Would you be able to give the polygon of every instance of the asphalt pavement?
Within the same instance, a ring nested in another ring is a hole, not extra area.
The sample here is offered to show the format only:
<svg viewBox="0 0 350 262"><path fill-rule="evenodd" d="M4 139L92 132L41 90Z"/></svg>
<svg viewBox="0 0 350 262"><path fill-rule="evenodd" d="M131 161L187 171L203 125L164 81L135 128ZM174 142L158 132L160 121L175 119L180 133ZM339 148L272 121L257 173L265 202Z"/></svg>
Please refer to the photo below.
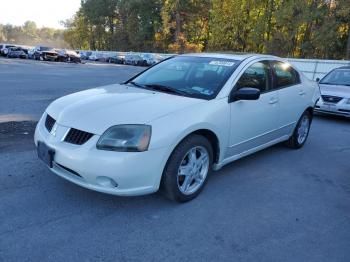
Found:
<svg viewBox="0 0 350 262"><path fill-rule="evenodd" d="M15 261L221 261L316 261L350 261L350 120L332 117L315 116L309 139L301 150L293 150L277 145L228 165L211 177L204 191L193 201L183 204L174 203L157 194L138 197L117 197L91 191L72 184L53 174L37 159L33 144L33 130L37 120L50 102L63 95L93 87L124 81L145 68L94 63L82 65L21 60L0 59L0 261L8 262Z"/></svg>

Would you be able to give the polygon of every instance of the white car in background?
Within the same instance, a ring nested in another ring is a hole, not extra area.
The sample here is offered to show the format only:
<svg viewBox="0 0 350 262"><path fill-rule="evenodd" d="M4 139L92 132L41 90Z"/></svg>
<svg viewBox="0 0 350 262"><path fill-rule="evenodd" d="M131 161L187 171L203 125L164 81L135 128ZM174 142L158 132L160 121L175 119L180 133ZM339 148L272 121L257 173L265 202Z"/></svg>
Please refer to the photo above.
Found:
<svg viewBox="0 0 350 262"><path fill-rule="evenodd" d="M324 77L319 81L319 85L321 94L321 98L318 102L316 106L315 111L321 113L350 117L350 66L346 67L336 68L330 72Z"/></svg>
<svg viewBox="0 0 350 262"><path fill-rule="evenodd" d="M144 60L142 56L138 54L128 54L126 55L125 56L125 64L127 65L142 66L146 66L147 64L146 60Z"/></svg>
<svg viewBox="0 0 350 262"><path fill-rule="evenodd" d="M36 128L35 139L39 157L56 174L74 183L89 189L116 195L141 195L155 192L160 188L171 199L182 202L190 200L197 196L206 183L212 170L216 170L233 161L278 143L285 142L288 146L296 149L303 146L308 137L315 104L319 96L319 89L316 83L307 79L288 63L278 57L261 55L189 54L170 58L148 69L124 83L105 86L65 96L53 102L42 116Z"/></svg>
<svg viewBox="0 0 350 262"><path fill-rule="evenodd" d="M147 53L143 53L145 54L141 54L141 56L144 60L147 63L144 63L148 66L151 66L157 63L158 63L163 60L159 55L155 54Z"/></svg>
<svg viewBox="0 0 350 262"><path fill-rule="evenodd" d="M10 44L0 44L0 55L3 56L7 56L8 52L9 52L9 48L16 47L16 45Z"/></svg>

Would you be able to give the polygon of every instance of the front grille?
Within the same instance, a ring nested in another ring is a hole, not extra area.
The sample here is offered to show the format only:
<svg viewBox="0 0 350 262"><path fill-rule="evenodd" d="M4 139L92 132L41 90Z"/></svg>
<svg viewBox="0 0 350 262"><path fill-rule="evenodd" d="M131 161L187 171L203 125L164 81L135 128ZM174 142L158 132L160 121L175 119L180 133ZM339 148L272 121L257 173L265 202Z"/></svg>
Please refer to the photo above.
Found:
<svg viewBox="0 0 350 262"><path fill-rule="evenodd" d="M48 132L51 132L52 129L56 121L56 120L49 115L50 114L47 114L45 122L45 127L47 128Z"/></svg>
<svg viewBox="0 0 350 262"><path fill-rule="evenodd" d="M324 102L333 103L337 103L343 99L342 97L333 96L323 95L322 94L322 99Z"/></svg>
<svg viewBox="0 0 350 262"><path fill-rule="evenodd" d="M77 129L71 128L66 136L64 140L65 142L77 145L81 145L87 142L93 135L93 134L83 131Z"/></svg>

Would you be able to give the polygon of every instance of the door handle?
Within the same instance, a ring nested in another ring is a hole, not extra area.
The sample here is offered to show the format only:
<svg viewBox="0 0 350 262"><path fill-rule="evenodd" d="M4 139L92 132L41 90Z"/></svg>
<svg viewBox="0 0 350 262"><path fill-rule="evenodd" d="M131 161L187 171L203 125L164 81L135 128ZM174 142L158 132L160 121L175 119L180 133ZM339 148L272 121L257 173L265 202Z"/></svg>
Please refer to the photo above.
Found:
<svg viewBox="0 0 350 262"><path fill-rule="evenodd" d="M269 104L276 104L278 101L279 100L275 98L271 98L269 102Z"/></svg>
<svg viewBox="0 0 350 262"><path fill-rule="evenodd" d="M300 90L298 94L302 96L306 94L307 93L303 90Z"/></svg>

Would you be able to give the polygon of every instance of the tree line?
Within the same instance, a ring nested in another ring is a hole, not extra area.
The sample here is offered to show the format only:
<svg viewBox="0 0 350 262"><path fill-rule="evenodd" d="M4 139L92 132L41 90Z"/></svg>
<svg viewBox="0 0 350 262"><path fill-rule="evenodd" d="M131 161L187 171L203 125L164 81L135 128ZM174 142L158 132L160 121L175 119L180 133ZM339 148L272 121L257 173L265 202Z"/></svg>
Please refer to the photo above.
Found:
<svg viewBox="0 0 350 262"><path fill-rule="evenodd" d="M38 28L34 21L26 21L23 26L17 26L9 24L4 25L0 23L0 43L6 43L21 44L30 46L39 45L39 44L44 45L52 46L62 48L70 46L64 39L64 30L49 28L48 27Z"/></svg>
<svg viewBox="0 0 350 262"><path fill-rule="evenodd" d="M14 42L26 44L45 44L61 47L68 47L76 49L157 52L179 53L208 51L245 52L265 53L285 57L332 59L350 59L350 0L82 0L80 8L72 18L62 22L66 29L62 30L46 28L37 28L34 22L27 22L22 26L0 25L0 42Z"/></svg>
<svg viewBox="0 0 350 262"><path fill-rule="evenodd" d="M267 53L287 57L341 59L350 58L350 0L81 0L81 7L72 19L65 21L66 30L64 34L65 40L75 48L83 49L102 50L172 52L222 51Z"/></svg>

